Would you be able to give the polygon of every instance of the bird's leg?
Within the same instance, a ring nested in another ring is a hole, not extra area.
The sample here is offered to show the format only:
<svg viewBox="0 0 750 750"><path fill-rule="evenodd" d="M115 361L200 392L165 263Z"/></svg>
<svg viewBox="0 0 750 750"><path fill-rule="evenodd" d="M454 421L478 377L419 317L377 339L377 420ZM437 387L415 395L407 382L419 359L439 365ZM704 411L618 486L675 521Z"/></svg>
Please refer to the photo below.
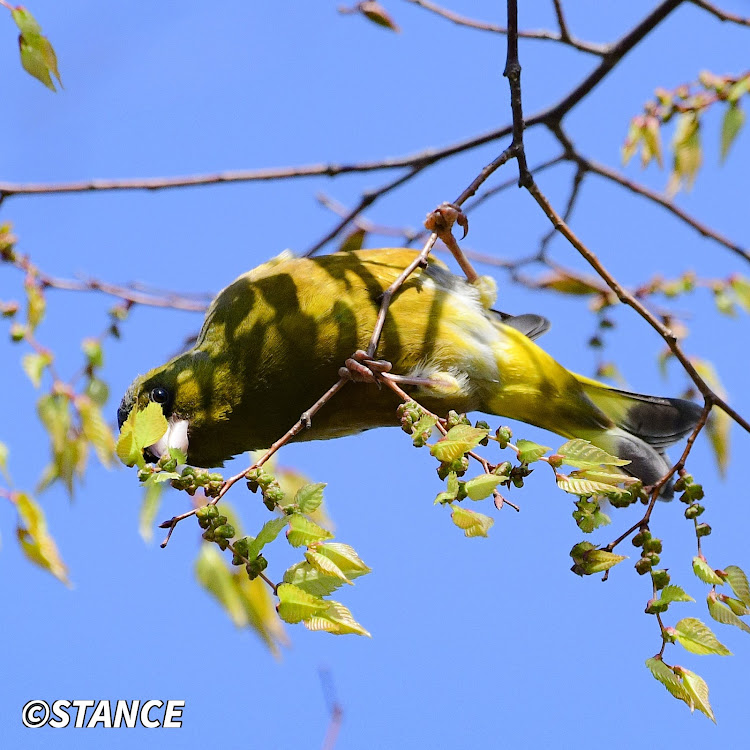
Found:
<svg viewBox="0 0 750 750"><path fill-rule="evenodd" d="M403 385L411 385L432 388L444 387L444 382L423 377L413 377L401 375L391 374L392 364L386 360L376 360L368 357L366 351L358 350L349 358L345 362L345 366L339 369L339 376L348 378L354 382L367 383L374 383L380 387L380 380L384 378Z"/></svg>
<svg viewBox="0 0 750 750"><path fill-rule="evenodd" d="M468 219L460 207L446 202L428 214L425 220L424 225L428 230L436 234L453 255L470 283L476 282L479 278L478 274L459 247L457 242L452 233L452 228L455 222L464 230L464 239L468 232Z"/></svg>
<svg viewBox="0 0 750 750"><path fill-rule="evenodd" d="M357 350L352 356L345 361L345 365L339 369L339 376L348 378L354 382L374 383L380 386L379 377L392 369L392 364L385 360L376 360L369 357L365 351L361 350Z"/></svg>

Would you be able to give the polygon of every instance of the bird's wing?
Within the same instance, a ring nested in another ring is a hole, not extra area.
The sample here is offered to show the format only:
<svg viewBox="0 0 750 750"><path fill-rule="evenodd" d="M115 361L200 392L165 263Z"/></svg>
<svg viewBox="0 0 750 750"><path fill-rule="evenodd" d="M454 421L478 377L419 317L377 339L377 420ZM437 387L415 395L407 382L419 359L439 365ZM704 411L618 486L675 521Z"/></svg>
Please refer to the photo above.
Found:
<svg viewBox="0 0 750 750"><path fill-rule="evenodd" d="M550 321L542 316L534 314L523 314L515 316L499 311L492 310L499 315L503 323L514 328L533 341L550 329Z"/></svg>

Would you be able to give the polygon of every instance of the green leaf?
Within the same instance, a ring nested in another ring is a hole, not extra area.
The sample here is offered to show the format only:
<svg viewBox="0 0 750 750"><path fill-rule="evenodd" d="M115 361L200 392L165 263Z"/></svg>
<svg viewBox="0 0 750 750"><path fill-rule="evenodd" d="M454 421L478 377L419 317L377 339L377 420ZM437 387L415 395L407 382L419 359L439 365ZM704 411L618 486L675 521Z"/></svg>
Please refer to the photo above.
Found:
<svg viewBox="0 0 750 750"><path fill-rule="evenodd" d="M151 402L143 409L133 408L121 428L120 435L116 444L116 453L122 462L128 466L144 466L143 450L159 441L168 429L168 423L159 404Z"/></svg>
<svg viewBox="0 0 750 750"><path fill-rule="evenodd" d="M151 542L153 538L153 526L155 519L160 507L163 488L162 484L158 480L159 475L152 474L143 484L144 492L139 514L139 533L142 539L146 542Z"/></svg>
<svg viewBox="0 0 750 750"><path fill-rule="evenodd" d="M202 544L195 568L196 577L201 585L216 598L226 611L236 627L243 627L247 625L247 618L244 605L232 574L225 563L223 558L214 545L208 544Z"/></svg>
<svg viewBox="0 0 750 750"><path fill-rule="evenodd" d="M52 358L49 354L43 353L28 353L22 359L22 367L36 389L40 386L41 378L45 368L51 364Z"/></svg>
<svg viewBox="0 0 750 750"><path fill-rule="evenodd" d="M584 479L612 486L613 487L619 484L623 483L627 485L631 485L638 481L635 477L616 471L618 470L611 471L591 469L575 470L570 473L569 477L572 479Z"/></svg>
<svg viewBox="0 0 750 750"><path fill-rule="evenodd" d="M750 588L747 577L741 568L735 566L727 566L723 571L723 580L726 580L734 593L747 607L750 607Z"/></svg>
<svg viewBox="0 0 750 750"><path fill-rule="evenodd" d="M341 580L345 583L352 585L352 583L336 564L333 560L313 550L308 550L305 554L306 561L314 568L325 575L332 576Z"/></svg>
<svg viewBox="0 0 750 750"><path fill-rule="evenodd" d="M322 541L333 538L333 534L302 515L296 514L288 517L289 529L287 532L287 540L292 547L307 546Z"/></svg>
<svg viewBox="0 0 750 750"><path fill-rule="evenodd" d="M735 82L730 88L727 95L727 100L731 103L736 103L742 96L750 91L750 75L746 75Z"/></svg>
<svg viewBox="0 0 750 750"><path fill-rule="evenodd" d="M81 427L83 434L93 447L100 462L107 467L111 466L114 460L115 452L115 441L109 428L103 417L99 406L87 396L77 396L74 402L81 418Z"/></svg>
<svg viewBox="0 0 750 750"><path fill-rule="evenodd" d="M483 428L476 428L469 425L459 424L450 429L446 435L430 448L430 453L442 462L451 462L461 457L467 452L478 446L480 442L486 438L489 431Z"/></svg>
<svg viewBox="0 0 750 750"><path fill-rule="evenodd" d="M627 491L616 487L612 485L593 481L586 479L581 479L574 476L558 475L557 480L557 486L565 492L582 497L600 496L619 497L627 494Z"/></svg>
<svg viewBox="0 0 750 750"><path fill-rule="evenodd" d="M738 275L734 275L730 280L729 283L737 298L738 302L745 311L750 313L750 280Z"/></svg>
<svg viewBox="0 0 750 750"><path fill-rule="evenodd" d="M448 473L446 481L446 490L438 494L435 499L434 504L446 504L451 502L458 497L459 489L459 483L456 472L452 471Z"/></svg>
<svg viewBox="0 0 750 750"><path fill-rule="evenodd" d="M716 721L711 707L709 701L709 693L707 684L701 677L691 671L681 667L675 667L675 671L681 675L684 687L691 699L693 706L703 713L715 723Z"/></svg>
<svg viewBox="0 0 750 750"><path fill-rule="evenodd" d="M337 578L323 574L318 570L314 568L306 561L302 561L293 565L285 571L283 578L283 582L293 584L308 593L321 597L329 595L339 588L343 585L343 581Z"/></svg>
<svg viewBox="0 0 750 750"><path fill-rule="evenodd" d="M465 482L464 486L468 497L472 500L477 501L489 497L493 491L504 479L503 477L491 474L482 474Z"/></svg>
<svg viewBox="0 0 750 750"><path fill-rule="evenodd" d="M728 606L735 615L741 616L750 615L750 609L742 602L738 599L735 599L726 595L718 594L717 598Z"/></svg>
<svg viewBox="0 0 750 750"><path fill-rule="evenodd" d="M12 497L18 513L17 537L25 554L30 560L51 573L62 582L68 584L67 569L63 562L53 538L47 530L46 521L42 508L32 497L25 493L15 493Z"/></svg>
<svg viewBox="0 0 750 750"><path fill-rule="evenodd" d="M32 15L24 6L19 6L12 9L11 12L12 17L18 28L22 34L38 35L42 32L41 28Z"/></svg>
<svg viewBox="0 0 750 750"><path fill-rule="evenodd" d="M684 618L677 623L674 628L668 630L682 646L691 653L700 654L732 655L730 651L722 644L718 640L711 630L697 618Z"/></svg>
<svg viewBox="0 0 750 750"><path fill-rule="evenodd" d="M53 91L56 90L50 74L54 75L58 82L62 86L55 52L49 40L43 36L41 28L32 15L26 8L19 6L11 10L12 16L20 32L19 42L22 66L32 75Z"/></svg>
<svg viewBox="0 0 750 750"><path fill-rule="evenodd" d="M371 570L362 560L353 548L349 545L343 543L333 542L320 544L315 547L316 552L327 557L335 563L338 567L349 579L353 579L371 572Z"/></svg>
<svg viewBox="0 0 750 750"><path fill-rule="evenodd" d="M692 563L694 573L699 579L705 583L715 585L720 585L724 582L722 578L718 576L708 563L701 557L697 556L693 558Z"/></svg>
<svg viewBox="0 0 750 750"><path fill-rule="evenodd" d="M708 610L711 617L718 622L722 624L732 625L750 633L750 627L735 614L729 606L717 600L716 592L712 591L708 593L707 602Z"/></svg>
<svg viewBox="0 0 750 750"><path fill-rule="evenodd" d="M311 594L292 584L282 583L277 590L279 601L277 608L278 613L282 620L293 624L310 618L328 608L329 602Z"/></svg>
<svg viewBox="0 0 750 750"><path fill-rule="evenodd" d="M622 148L621 156L623 164L627 164L636 152L639 144L644 134L644 130L641 117L636 117L631 120L625 142Z"/></svg>
<svg viewBox="0 0 750 750"><path fill-rule="evenodd" d="M581 469L598 469L601 465L610 466L625 466L631 461L618 458L582 439L572 439L564 444L557 450L557 454L563 457L563 464L575 466Z"/></svg>
<svg viewBox="0 0 750 750"><path fill-rule="evenodd" d="M185 464L187 462L187 458L186 453L179 449L174 447L168 447L168 453L171 459L174 459L177 463L179 465Z"/></svg>
<svg viewBox="0 0 750 750"><path fill-rule="evenodd" d="M5 478L7 483L10 484L11 480L8 470L8 465L7 461L9 452L7 446L2 442L0 442L0 471Z"/></svg>
<svg viewBox="0 0 750 750"><path fill-rule="evenodd" d="M605 571L615 566L627 558L627 557L600 549L591 549L583 554L583 561L581 566L585 575L590 575Z"/></svg>
<svg viewBox="0 0 750 750"><path fill-rule="evenodd" d="M660 601L669 603L676 602L691 602L696 601L680 587L675 585L667 585L661 590Z"/></svg>
<svg viewBox="0 0 750 750"><path fill-rule="evenodd" d="M518 456L519 460L523 463L531 463L537 461L546 453L552 449L534 442L522 439L519 439L516 444L519 451Z"/></svg>
<svg viewBox="0 0 750 750"><path fill-rule="evenodd" d="M678 116L676 132L673 141L674 160L673 165L673 177L669 193L674 194L683 181L691 188L702 161L702 152L700 140L700 124L695 112L686 112Z"/></svg>
<svg viewBox="0 0 750 750"><path fill-rule="evenodd" d="M26 281L24 285L27 297L27 325L32 332L43 320L46 309L46 298L33 278Z"/></svg>
<svg viewBox="0 0 750 750"><path fill-rule="evenodd" d="M423 414L417 422L412 427L413 441L416 447L422 447L431 436L433 429L437 422L437 420L432 414Z"/></svg>
<svg viewBox="0 0 750 750"><path fill-rule="evenodd" d="M725 111L722 123L721 136L721 162L725 161L729 151L736 137L744 124L745 112L735 104L727 107Z"/></svg>
<svg viewBox="0 0 750 750"><path fill-rule="evenodd" d="M452 520L455 525L462 529L467 537L488 536L488 531L494 523L494 520L490 517L462 507L458 505L451 504L452 514Z"/></svg>
<svg viewBox="0 0 750 750"><path fill-rule="evenodd" d="M331 601L324 612L317 613L303 622L310 631L325 631L336 635L353 634L371 637L371 634L354 619L349 609L337 602Z"/></svg>
<svg viewBox="0 0 750 750"><path fill-rule="evenodd" d="M319 507L323 500L323 491L327 483L308 483L301 487L297 492L294 501L297 505L302 513L312 513Z"/></svg>
<svg viewBox="0 0 750 750"><path fill-rule="evenodd" d="M251 561L255 560L260 553L264 546L275 540L283 528L289 523L290 519L286 515L267 521L263 526L258 534L252 542L248 545L247 559Z"/></svg>
<svg viewBox="0 0 750 750"><path fill-rule="evenodd" d="M655 679L662 683L671 694L676 698L683 701L693 710L694 706L693 700L690 694L683 685L679 677L659 658L648 658L645 663Z"/></svg>

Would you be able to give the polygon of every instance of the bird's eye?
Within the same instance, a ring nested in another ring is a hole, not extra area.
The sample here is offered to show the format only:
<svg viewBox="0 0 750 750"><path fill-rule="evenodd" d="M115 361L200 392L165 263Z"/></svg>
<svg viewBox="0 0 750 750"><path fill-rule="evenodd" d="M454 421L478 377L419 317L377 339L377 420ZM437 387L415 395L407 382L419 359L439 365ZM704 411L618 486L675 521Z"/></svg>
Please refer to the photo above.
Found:
<svg viewBox="0 0 750 750"><path fill-rule="evenodd" d="M165 388L161 387L157 387L152 389L150 393L150 400L156 403L161 404L165 404L169 399L169 393Z"/></svg>

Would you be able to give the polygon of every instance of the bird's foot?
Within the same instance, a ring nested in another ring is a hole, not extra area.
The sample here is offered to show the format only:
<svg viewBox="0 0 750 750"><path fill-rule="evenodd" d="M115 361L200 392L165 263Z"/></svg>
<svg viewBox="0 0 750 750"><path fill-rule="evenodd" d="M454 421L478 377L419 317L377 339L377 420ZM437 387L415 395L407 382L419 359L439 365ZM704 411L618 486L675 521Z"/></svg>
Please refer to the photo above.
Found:
<svg viewBox="0 0 750 750"><path fill-rule="evenodd" d="M369 383L374 383L380 386L380 378L384 373L389 373L392 368L392 364L385 360L371 359L364 350L357 350L352 356L345 361L345 365L339 369L339 376L348 378L354 382Z"/></svg>

